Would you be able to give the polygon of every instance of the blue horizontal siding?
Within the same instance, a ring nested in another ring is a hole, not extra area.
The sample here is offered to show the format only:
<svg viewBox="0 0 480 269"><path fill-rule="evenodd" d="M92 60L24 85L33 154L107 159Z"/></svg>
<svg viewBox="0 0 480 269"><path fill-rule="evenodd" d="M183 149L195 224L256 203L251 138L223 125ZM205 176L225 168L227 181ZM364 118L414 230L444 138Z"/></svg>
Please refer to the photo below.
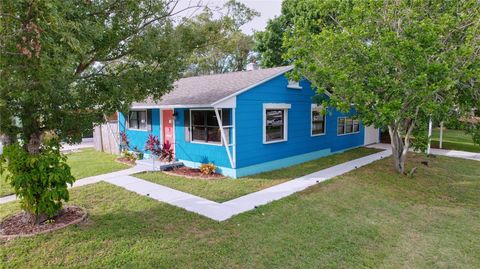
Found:
<svg viewBox="0 0 480 269"><path fill-rule="evenodd" d="M229 168L231 168L230 162L224 146L194 143L185 140L184 121L184 113L185 109L175 109L176 114L175 123L175 141L176 159L183 160L195 163L212 163L218 166Z"/></svg>
<svg viewBox="0 0 480 269"><path fill-rule="evenodd" d="M312 99L315 93L308 81L304 80L300 82L302 89L287 89L288 81L285 76L281 75L237 96L236 120L237 134L237 168L252 166L256 169L262 168L257 164L269 163L280 168L282 162L272 162L276 160L285 159L294 156L300 156L314 152L334 152L362 145L364 137L363 127L361 124L359 133L341 136L337 136L337 118L346 115L332 108L328 109L326 117L326 134L319 136L311 136L311 118L310 118ZM264 103L283 103L292 104L288 112L288 141L269 144L263 144L263 107ZM350 114L354 114L353 110Z"/></svg>
<svg viewBox="0 0 480 269"><path fill-rule="evenodd" d="M119 113L119 121L120 131L124 131L127 135L130 142L130 148L133 150L136 146L141 152L150 153L145 150L145 145L149 134L152 134L156 136L160 139L161 134L160 129L161 131L160 120L160 109L152 109L152 132L147 131L127 129L126 118L122 113Z"/></svg>

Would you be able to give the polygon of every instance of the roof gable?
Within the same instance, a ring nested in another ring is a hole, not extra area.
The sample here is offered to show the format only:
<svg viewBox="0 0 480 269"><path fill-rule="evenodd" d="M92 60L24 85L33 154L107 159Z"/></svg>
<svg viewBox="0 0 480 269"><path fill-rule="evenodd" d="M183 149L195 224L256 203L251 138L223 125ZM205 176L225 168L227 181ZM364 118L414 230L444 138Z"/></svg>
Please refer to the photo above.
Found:
<svg viewBox="0 0 480 269"><path fill-rule="evenodd" d="M150 98L142 102L131 104L135 107L162 106L210 106L215 103L217 103L248 90L254 87L289 71L294 67L291 66L280 67L248 71L233 72L229 73L202 76L183 78L174 83L174 89L165 95L159 100L153 100Z"/></svg>

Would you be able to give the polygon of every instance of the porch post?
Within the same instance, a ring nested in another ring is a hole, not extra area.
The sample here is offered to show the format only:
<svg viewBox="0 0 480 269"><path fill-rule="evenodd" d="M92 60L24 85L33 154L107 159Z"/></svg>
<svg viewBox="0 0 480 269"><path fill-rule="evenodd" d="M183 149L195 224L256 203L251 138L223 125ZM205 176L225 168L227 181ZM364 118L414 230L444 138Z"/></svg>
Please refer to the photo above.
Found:
<svg viewBox="0 0 480 269"><path fill-rule="evenodd" d="M430 117L428 128L428 142L427 151L427 155L430 155L431 148L431 144L432 128L432 120Z"/></svg>
<svg viewBox="0 0 480 269"><path fill-rule="evenodd" d="M232 144L233 160L235 167L233 168L236 168L236 159L237 161L236 154L236 118L235 113L236 115L236 109L234 108L232 108Z"/></svg>
<svg viewBox="0 0 480 269"><path fill-rule="evenodd" d="M441 121L440 124L440 135L439 148L442 149L443 147L442 148L443 144L443 130L444 126L443 125L443 121Z"/></svg>
<svg viewBox="0 0 480 269"><path fill-rule="evenodd" d="M218 108L214 108L215 116L216 114L218 124L220 129L222 140L223 142L224 140L224 144L230 163L232 168L235 168L235 163L230 152L229 147L229 141L226 140L226 138L223 127L222 120L220 117L218 110Z"/></svg>

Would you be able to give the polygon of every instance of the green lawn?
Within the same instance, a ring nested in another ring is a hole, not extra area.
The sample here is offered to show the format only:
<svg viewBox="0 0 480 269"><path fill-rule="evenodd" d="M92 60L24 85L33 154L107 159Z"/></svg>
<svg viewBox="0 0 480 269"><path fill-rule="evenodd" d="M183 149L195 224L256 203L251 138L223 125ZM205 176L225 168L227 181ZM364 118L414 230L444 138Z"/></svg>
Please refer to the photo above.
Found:
<svg viewBox="0 0 480 269"><path fill-rule="evenodd" d="M444 129L443 136L443 143L442 148L446 149L459 150L474 152L480 152L480 145L474 145L471 135L465 134L465 132L461 130L456 130ZM437 128L432 131L432 146L438 148L439 146L440 129Z"/></svg>
<svg viewBox="0 0 480 269"><path fill-rule="evenodd" d="M230 178L211 180L207 180L191 179L178 176L174 176L168 175L162 172L149 172L137 174L135 176L143 179L189 193L218 202L224 202L280 183L298 177L348 161L378 152L380 150L369 148L359 148L336 154L298 165L239 179L228 179Z"/></svg>
<svg viewBox="0 0 480 269"><path fill-rule="evenodd" d="M121 164L115 161L116 156L115 155L98 152L93 149L88 148L77 152L67 154L68 158L67 163L70 165L72 174L76 179L79 179L91 176L112 172L128 168L128 165ZM10 186L5 180L4 177L0 176L0 197L14 193Z"/></svg>
<svg viewBox="0 0 480 269"><path fill-rule="evenodd" d="M0 259L3 268L36 268L43 267L70 268L110 268L114 267L135 268L361 268L480 268L480 177L480 166L478 162L444 157L431 158L429 168L419 163L426 158L421 155L411 155L407 168L419 167L413 179L398 175L392 170L391 159L384 159L310 188L304 191L219 223L193 213L127 191L104 182L77 188L71 190L71 203L86 207L90 216L86 223L41 236L0 242ZM18 201L0 206L0 218L19 210Z"/></svg>

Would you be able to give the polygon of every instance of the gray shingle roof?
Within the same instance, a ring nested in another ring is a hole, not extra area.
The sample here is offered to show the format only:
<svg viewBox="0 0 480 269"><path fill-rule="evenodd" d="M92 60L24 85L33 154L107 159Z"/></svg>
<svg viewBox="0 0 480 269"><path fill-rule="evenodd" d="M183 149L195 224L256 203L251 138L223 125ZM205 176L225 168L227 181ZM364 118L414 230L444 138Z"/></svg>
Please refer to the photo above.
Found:
<svg viewBox="0 0 480 269"><path fill-rule="evenodd" d="M174 83L174 89L165 95L159 100L148 99L143 102L133 103L132 106L149 106L166 105L170 106L199 105L209 105L224 98L237 93L260 82L267 80L290 70L291 66L280 67L248 71L233 72L229 73L183 78Z"/></svg>

